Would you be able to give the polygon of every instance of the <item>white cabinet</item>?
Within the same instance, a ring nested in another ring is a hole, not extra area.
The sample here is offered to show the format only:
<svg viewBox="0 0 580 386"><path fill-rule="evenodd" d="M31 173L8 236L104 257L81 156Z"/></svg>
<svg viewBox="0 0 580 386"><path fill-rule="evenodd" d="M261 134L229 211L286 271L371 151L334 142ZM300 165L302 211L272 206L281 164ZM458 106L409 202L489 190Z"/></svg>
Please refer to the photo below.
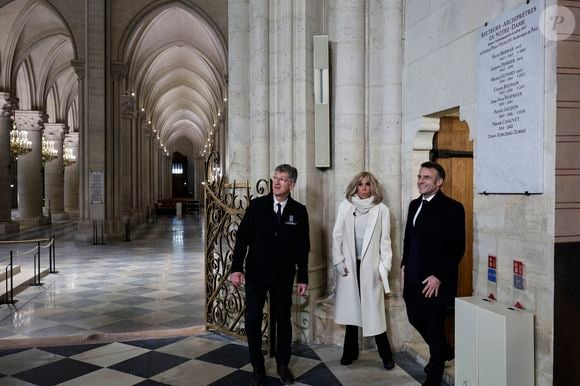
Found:
<svg viewBox="0 0 580 386"><path fill-rule="evenodd" d="M534 386L534 323L533 314L501 303L488 301L479 297L455 298L455 386Z"/></svg>

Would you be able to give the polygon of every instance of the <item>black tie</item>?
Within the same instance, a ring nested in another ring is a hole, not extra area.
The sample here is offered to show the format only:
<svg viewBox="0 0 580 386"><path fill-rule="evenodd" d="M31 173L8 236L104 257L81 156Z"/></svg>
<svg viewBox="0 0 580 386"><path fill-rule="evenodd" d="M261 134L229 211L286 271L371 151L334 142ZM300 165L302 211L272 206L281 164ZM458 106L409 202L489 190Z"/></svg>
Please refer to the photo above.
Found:
<svg viewBox="0 0 580 386"><path fill-rule="evenodd" d="M276 212L278 223L280 223L282 219L281 204L279 203L275 204L277 205L277 210Z"/></svg>

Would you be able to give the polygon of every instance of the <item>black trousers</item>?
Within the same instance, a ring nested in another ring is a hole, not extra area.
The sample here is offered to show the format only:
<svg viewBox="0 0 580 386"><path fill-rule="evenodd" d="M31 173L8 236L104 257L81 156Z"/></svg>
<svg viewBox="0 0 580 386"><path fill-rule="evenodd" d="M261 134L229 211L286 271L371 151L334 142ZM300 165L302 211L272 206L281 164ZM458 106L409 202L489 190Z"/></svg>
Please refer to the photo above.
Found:
<svg viewBox="0 0 580 386"><path fill-rule="evenodd" d="M452 349L446 340L445 331L445 322L447 315L447 309L446 304L443 299L435 298L427 298L422 294L423 284L414 284L405 282L404 294L409 322L418 331L429 347L430 354L428 378L433 383L441 382L443 374L445 361L448 354Z"/></svg>
<svg viewBox="0 0 580 386"><path fill-rule="evenodd" d="M270 298L272 309L273 317L276 321L276 361L279 366L287 366L290 360L291 352L292 329L291 322L292 290L292 285L287 288L271 288L256 286L246 283L245 289L246 293L246 316L245 323L251 364L256 369L264 370L264 357L261 350L262 344L262 334L263 310L268 291L270 294Z"/></svg>
<svg viewBox="0 0 580 386"><path fill-rule="evenodd" d="M358 331L359 327L354 325L346 325L346 329L343 350L343 356L345 359L352 360L357 359L359 354L358 335ZM374 336L376 345L380 356L384 363L392 360L392 352L386 331L382 333ZM359 297L360 295L360 260L357 259L357 280L359 291Z"/></svg>
<svg viewBox="0 0 580 386"><path fill-rule="evenodd" d="M358 331L359 327L354 325L346 325L346 331L344 340L343 355L345 359L353 360L358 358L359 353L358 336ZM375 342L380 356L384 363L392 360L392 352L386 332L374 336Z"/></svg>

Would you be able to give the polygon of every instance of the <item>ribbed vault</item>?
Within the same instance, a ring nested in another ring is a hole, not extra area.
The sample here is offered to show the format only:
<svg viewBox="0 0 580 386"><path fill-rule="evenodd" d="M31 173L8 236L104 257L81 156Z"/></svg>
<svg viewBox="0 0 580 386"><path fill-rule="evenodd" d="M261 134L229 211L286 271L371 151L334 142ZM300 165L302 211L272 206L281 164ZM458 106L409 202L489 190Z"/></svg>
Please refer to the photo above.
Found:
<svg viewBox="0 0 580 386"><path fill-rule="evenodd" d="M78 122L69 122L68 119L76 119L77 115L69 112L75 107L78 96L77 77L70 63L75 58L76 50L70 31L60 15L47 3L43 1L15 0L3 6L0 15L0 90L10 90L19 100L19 109L43 111L47 113L49 122L66 123L69 127L78 128Z"/></svg>
<svg viewBox="0 0 580 386"><path fill-rule="evenodd" d="M227 63L225 40L222 33L203 11L186 2L176 1L162 4L136 16L120 45L119 59L128 66L127 92L134 92L137 99L138 108L144 113L159 141L171 152L176 142L185 140L191 143L194 153L199 154L214 134L214 128L225 108Z"/></svg>

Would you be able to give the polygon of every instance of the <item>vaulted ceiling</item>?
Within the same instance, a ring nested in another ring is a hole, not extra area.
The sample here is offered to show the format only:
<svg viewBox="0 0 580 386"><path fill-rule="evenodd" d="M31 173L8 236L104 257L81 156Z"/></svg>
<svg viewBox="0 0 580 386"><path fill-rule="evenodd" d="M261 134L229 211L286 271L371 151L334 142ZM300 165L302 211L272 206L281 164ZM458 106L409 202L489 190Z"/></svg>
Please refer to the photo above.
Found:
<svg viewBox="0 0 580 386"><path fill-rule="evenodd" d="M202 152L209 139L213 140L214 128L218 127L227 102L226 78L227 74L226 44L223 35L212 21L200 10L177 1L167 3L152 9L146 14L137 16L121 44L119 56L128 67L127 91L135 93L138 106L151 123L152 128L160 138L160 142L171 148L178 140L187 139L193 146L194 152Z"/></svg>

